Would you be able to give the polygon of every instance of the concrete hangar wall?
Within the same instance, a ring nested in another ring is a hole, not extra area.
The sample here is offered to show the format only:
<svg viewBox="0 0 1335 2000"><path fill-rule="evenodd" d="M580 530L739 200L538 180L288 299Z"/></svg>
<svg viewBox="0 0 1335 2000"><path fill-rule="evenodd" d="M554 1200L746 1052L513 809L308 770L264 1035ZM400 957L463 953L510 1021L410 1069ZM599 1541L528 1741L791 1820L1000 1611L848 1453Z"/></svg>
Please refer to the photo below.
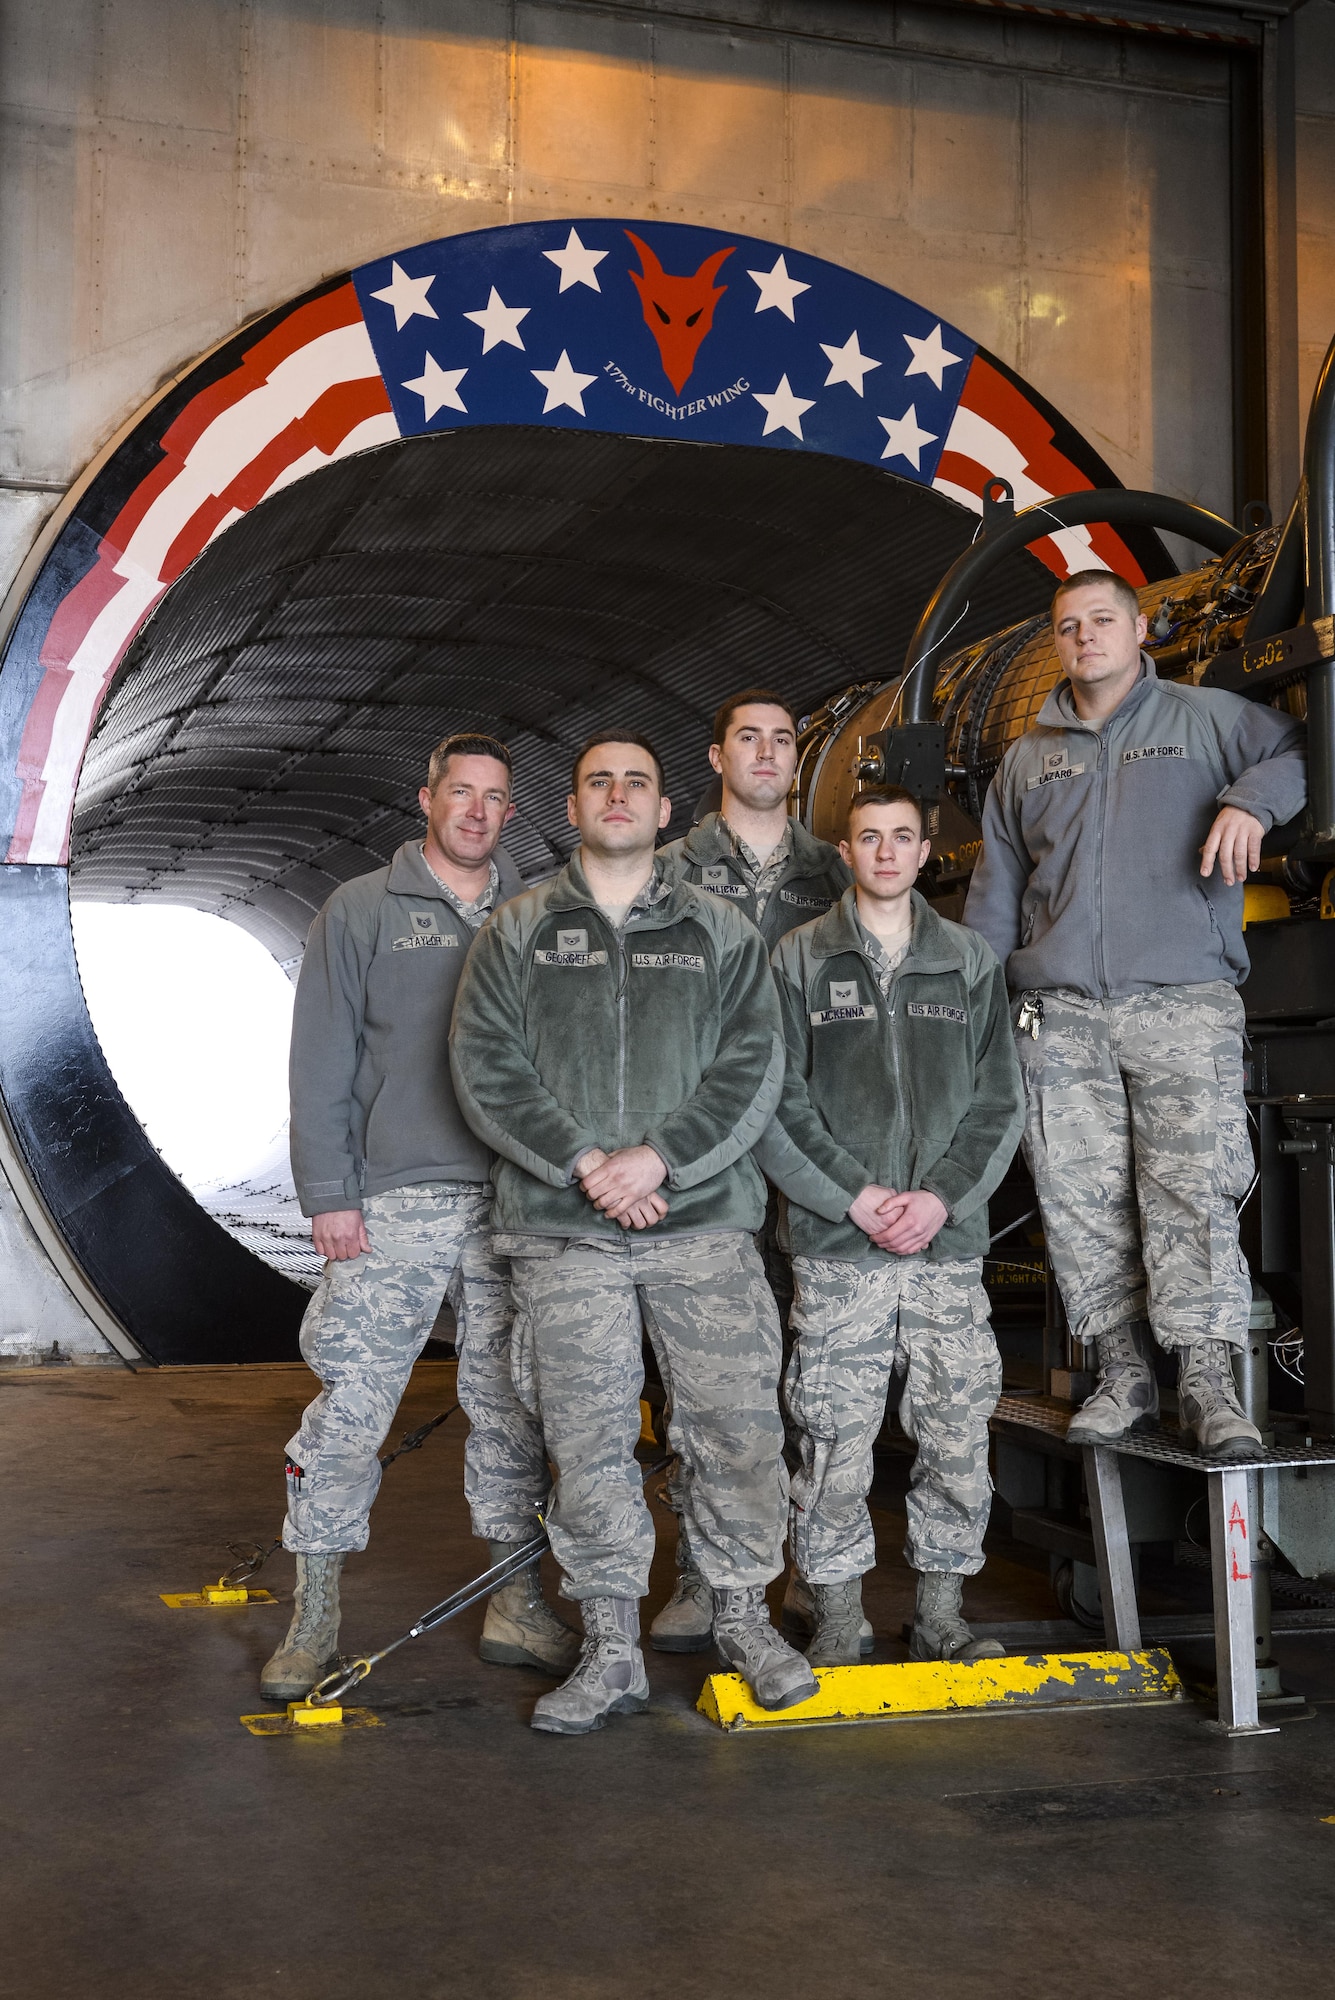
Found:
<svg viewBox="0 0 1335 2000"><path fill-rule="evenodd" d="M1022 374L1083 433L1118 477L1232 513L1251 497L1286 503L1296 472L1301 404L1335 316L1335 7L1128 6L1115 29L1071 9L874 4L547 6L502 0L189 0L7 0L0 57L4 157L0 577L16 576L64 489L157 388L238 327L333 273L422 240L505 223L607 214L736 230L827 258L923 302ZM0 1190L1 1351L94 1351L103 1344L6 1187Z"/></svg>

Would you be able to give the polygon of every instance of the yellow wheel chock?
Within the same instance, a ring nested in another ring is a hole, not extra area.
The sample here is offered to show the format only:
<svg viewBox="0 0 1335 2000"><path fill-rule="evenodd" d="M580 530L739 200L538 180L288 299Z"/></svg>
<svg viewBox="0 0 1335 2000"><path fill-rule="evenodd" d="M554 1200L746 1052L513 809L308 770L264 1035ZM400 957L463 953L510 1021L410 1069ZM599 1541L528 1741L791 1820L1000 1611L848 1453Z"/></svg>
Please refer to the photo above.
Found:
<svg viewBox="0 0 1335 2000"><path fill-rule="evenodd" d="M700 1712L727 1732L817 1725L1115 1706L1143 1706L1185 1701L1185 1692L1166 1650L1151 1650L1137 1653L1095 1652L1013 1656L964 1664L944 1662L875 1664L816 1669L819 1692L805 1702L777 1712L758 1707L741 1675L717 1673L707 1680L696 1705Z"/></svg>

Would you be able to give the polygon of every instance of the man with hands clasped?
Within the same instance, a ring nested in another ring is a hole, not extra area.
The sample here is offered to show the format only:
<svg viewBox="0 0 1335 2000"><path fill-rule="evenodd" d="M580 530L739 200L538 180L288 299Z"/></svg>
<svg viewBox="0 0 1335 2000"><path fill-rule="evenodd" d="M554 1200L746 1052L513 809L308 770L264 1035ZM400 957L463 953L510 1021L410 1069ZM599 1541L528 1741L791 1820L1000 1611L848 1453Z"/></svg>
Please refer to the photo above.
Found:
<svg viewBox="0 0 1335 2000"><path fill-rule="evenodd" d="M987 1425L1000 1393L1001 1369L981 1280L990 1198L1011 1160L1022 1125L1021 1092L1002 969L984 940L939 916L912 886L929 853L919 803L902 789L884 787L855 798L841 851L854 881L834 910L784 937L772 957L786 1034L787 1071L778 1113L756 1156L787 1198L784 1228L794 1273L793 1351L784 1386L790 1416L800 1435L801 1467L792 1480L790 1540L798 1576L814 1595L817 1625L806 1658L816 1666L854 1664L860 1658L861 1579L877 1559L867 1498L891 1372L903 1374L900 1422L918 1447L908 1497L906 1559L919 1574L911 1650L914 1659L974 1660L1002 1650L973 1638L961 1614L962 1579L979 1571L990 1502Z"/></svg>
<svg viewBox="0 0 1335 2000"><path fill-rule="evenodd" d="M760 933L728 903L668 879L653 849L671 811L656 751L637 733L610 729L590 739L575 761L567 810L581 843L562 873L500 909L477 939L460 987L450 1040L456 1091L474 1132L497 1153L494 1247L510 1258L517 1325L513 1363L519 1393L540 1416L557 1479L546 1523L567 1596L580 1601L586 1637L577 1669L534 1708L535 1729L581 1735L648 1703L638 1618L656 1540L635 1458L642 1382L641 1303L670 1403L669 1439L681 1463L679 1501L699 1566L713 1593L713 1639L725 1662L743 1674L761 1706L784 1709L817 1691L811 1668L770 1625L763 1592L780 1570L787 1485L778 1402L780 1327L752 1236L764 1217L765 1186L750 1154L777 1105L785 1059L776 997Z"/></svg>

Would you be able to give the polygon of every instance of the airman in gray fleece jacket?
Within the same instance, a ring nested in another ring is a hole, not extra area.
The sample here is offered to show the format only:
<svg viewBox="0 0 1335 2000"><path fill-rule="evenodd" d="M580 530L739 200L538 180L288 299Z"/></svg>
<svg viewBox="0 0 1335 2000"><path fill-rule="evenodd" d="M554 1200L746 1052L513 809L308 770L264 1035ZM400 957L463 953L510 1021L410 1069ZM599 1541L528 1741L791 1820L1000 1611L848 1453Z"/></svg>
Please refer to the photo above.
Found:
<svg viewBox="0 0 1335 2000"><path fill-rule="evenodd" d="M1262 834L1299 813L1305 801L1304 729L1293 717L1226 692L1159 681L1141 646L1147 628L1132 586L1106 572L1084 572L1063 584L1053 602L1054 639L1067 676L1048 697L1033 728L1007 751L986 798L982 854L964 914L1003 960L1016 1001L1017 1042L1029 1107L1024 1149L1038 1190L1048 1247L1073 1333L1098 1345L1100 1385L1070 1426L1073 1441L1101 1443L1157 1422L1158 1402L1149 1336L1178 1354L1181 1426L1212 1457L1245 1460L1261 1440L1238 1406L1228 1356L1247 1328L1252 1286L1239 1246L1236 1204L1253 1175L1242 1085L1243 1006L1236 990L1249 968L1241 930L1245 877L1258 863Z"/></svg>
<svg viewBox="0 0 1335 2000"><path fill-rule="evenodd" d="M283 1544L297 1555L298 1587L293 1628L262 1674L261 1691L276 1700L306 1693L336 1649L339 1571L346 1553L365 1548L381 1470L377 1455L444 1298L455 1307L459 1400L468 1418L464 1482L475 1534L489 1541L495 1562L528 1538L550 1481L540 1427L517 1397L510 1372L511 1307L507 1268L491 1247L491 1155L460 1114L449 1071L448 1030L456 989L476 933L499 899L521 886L513 865L496 845L510 809L509 752L493 738L469 735L448 738L433 754L419 801L427 817L426 839L405 841L388 865L337 888L314 921L298 982L291 1048L291 1136L294 1178L326 1268L301 1325L301 1353L323 1384L287 1448L288 1509ZM575 1637L540 1598L530 1569L490 1598L480 1648L487 1661L562 1670L576 1655Z"/></svg>

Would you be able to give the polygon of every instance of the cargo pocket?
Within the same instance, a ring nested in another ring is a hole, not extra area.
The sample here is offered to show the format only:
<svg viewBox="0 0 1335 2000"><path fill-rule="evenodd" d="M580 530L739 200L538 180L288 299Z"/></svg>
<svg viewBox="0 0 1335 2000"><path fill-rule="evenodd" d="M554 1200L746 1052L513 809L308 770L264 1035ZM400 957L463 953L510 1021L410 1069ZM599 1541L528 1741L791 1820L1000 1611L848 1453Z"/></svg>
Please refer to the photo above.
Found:
<svg viewBox="0 0 1335 2000"><path fill-rule="evenodd" d="M1239 1201L1250 1189L1256 1170L1243 1091L1242 1057L1240 1049L1237 1056L1215 1062L1217 1093L1213 1183L1216 1194Z"/></svg>
<svg viewBox="0 0 1335 2000"><path fill-rule="evenodd" d="M535 1417L540 1417L540 1383L524 1269L525 1265L544 1263L563 1255L568 1239L555 1237L537 1237L520 1233L495 1232L491 1241L492 1252L497 1256L511 1259L511 1295L513 1310L510 1340L510 1373L516 1395L526 1410Z"/></svg>

